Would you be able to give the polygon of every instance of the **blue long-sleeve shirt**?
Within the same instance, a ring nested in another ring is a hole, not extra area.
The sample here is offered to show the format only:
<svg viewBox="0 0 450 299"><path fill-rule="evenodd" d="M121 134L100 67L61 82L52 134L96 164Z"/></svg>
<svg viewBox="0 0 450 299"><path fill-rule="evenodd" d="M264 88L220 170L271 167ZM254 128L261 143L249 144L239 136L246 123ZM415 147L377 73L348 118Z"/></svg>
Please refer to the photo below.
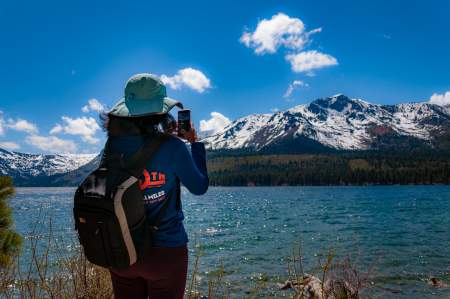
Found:
<svg viewBox="0 0 450 299"><path fill-rule="evenodd" d="M203 143L196 142L191 144L191 152L183 141L175 136L171 136L168 140L164 142L156 152L151 161L148 163L141 179L141 189L144 189L144 200L147 216L150 222L153 222L158 212L166 200L170 200L169 205L162 217L159 227L154 236L154 246L159 247L177 247L185 245L188 241L187 235L183 225L184 216L182 210L181 203L177 203L178 192L177 179L192 193L196 195L204 194L208 188L209 182L206 165L206 152ZM134 153L143 145L143 139L139 136L110 137L110 150L112 154L120 153L127 157L131 156Z"/></svg>

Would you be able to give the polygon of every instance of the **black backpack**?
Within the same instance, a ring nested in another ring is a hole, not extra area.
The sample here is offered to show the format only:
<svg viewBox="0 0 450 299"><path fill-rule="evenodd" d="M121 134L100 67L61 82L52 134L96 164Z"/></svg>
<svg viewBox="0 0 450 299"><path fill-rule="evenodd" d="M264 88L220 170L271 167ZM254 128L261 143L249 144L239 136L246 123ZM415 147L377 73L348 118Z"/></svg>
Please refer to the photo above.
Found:
<svg viewBox="0 0 450 299"><path fill-rule="evenodd" d="M142 258L152 245L152 236L158 228L163 214L167 208L170 197L163 204L153 223L149 223L146 217L144 202L144 193L140 188L140 178L145 167L161 144L168 139L168 135L160 134L147 138L141 148L130 158L124 159L122 155L110 155L109 150L109 141L106 142L104 158L100 166L87 177L76 190L74 198L74 209L75 229L77 230L80 243L88 260L94 264L104 267L120 269L129 267Z"/></svg>

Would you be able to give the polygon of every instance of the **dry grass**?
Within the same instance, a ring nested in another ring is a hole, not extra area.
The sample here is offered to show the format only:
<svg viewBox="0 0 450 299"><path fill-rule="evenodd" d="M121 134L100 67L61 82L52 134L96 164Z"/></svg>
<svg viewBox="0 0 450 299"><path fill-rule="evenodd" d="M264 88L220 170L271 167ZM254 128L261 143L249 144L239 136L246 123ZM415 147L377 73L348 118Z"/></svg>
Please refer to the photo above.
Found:
<svg viewBox="0 0 450 299"><path fill-rule="evenodd" d="M24 245L27 251L27 257L18 254L14 258L14 262L7 268L0 269L0 298L50 298L54 299L65 298L112 298L113 294L109 271L103 268L93 265L87 260L78 244L73 243L74 252L68 254L65 247L67 243L59 244L53 233L51 219L47 225L39 221L32 229ZM292 260L288 264L288 279L287 284L293 291L292 298L299 299L307 298L326 299L354 299L361 298L361 291L367 286L370 271L362 275L349 257L338 261L332 251L324 256L319 256L316 266L307 275L303 263L304 258L299 247L292 253ZM216 270L209 273L204 285L200 279L199 266L202 252L199 248L195 255L194 263L187 283L186 298L191 299L207 298L212 299L221 299L236 298L232 291L237 289L226 278L227 273L222 263ZM245 292L244 299L278 297L273 283L269 283L267 278L256 281L255 286ZM48 231L42 231L44 227L49 227Z"/></svg>
<svg viewBox="0 0 450 299"><path fill-rule="evenodd" d="M33 299L44 298L61 299L66 298L93 299L112 298L113 294L109 270L90 263L86 258L81 247L75 241L70 246L76 249L69 255L64 247L68 243L58 242L53 233L51 217L46 226L43 221L38 221L27 235L25 244L26 256L18 254L13 257L14 261L7 267L0 270L0 298L28 298ZM211 276L208 282L208 298L227 299L230 295L229 290L223 280L225 272L223 266ZM199 249L195 257L194 267L187 285L186 298L195 299L205 296L199 291L200 284L199 279L199 261L202 253ZM38 219L47 218L40 215ZM42 231L47 226L48 231Z"/></svg>
<svg viewBox="0 0 450 299"><path fill-rule="evenodd" d="M200 278L199 267L199 262L203 252L200 245L197 244L196 247L195 258L188 285L186 292L186 297L189 299L197 299L201 298L216 299L229 299L231 294L230 290L229 285L225 280L226 272L222 263L216 271L209 273L207 282L207 286L206 291L201 292L203 290Z"/></svg>
<svg viewBox="0 0 450 299"><path fill-rule="evenodd" d="M51 220L49 220L49 231L42 238L42 222L36 223L29 235L25 244L25 249L29 251L29 258L25 262L23 256L18 255L14 258L14 262L7 267L0 270L0 298L50 298L54 299L65 298L112 298L112 288L109 273L108 271L92 264L86 259L79 246L75 246L76 252L72 255L68 256L61 245L56 242L53 233ZM55 255L57 261L53 262L54 258L49 257Z"/></svg>

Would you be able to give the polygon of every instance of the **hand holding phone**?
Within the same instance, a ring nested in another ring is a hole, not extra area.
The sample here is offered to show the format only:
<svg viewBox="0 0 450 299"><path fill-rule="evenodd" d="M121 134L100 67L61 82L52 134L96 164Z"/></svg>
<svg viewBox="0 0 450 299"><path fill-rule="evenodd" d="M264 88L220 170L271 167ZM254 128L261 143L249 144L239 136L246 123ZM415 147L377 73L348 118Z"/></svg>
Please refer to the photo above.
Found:
<svg viewBox="0 0 450 299"><path fill-rule="evenodd" d="M191 114L190 110L186 109L184 110L182 110L178 111L178 121L177 125L178 129L178 135L181 136L181 133L183 130L187 132L190 131L191 127Z"/></svg>
<svg viewBox="0 0 450 299"><path fill-rule="evenodd" d="M180 110L178 113L178 120L177 124L178 132L178 136L185 139L190 143L198 141L197 140L197 138L196 133L191 121L191 115L190 110L186 109L184 110Z"/></svg>

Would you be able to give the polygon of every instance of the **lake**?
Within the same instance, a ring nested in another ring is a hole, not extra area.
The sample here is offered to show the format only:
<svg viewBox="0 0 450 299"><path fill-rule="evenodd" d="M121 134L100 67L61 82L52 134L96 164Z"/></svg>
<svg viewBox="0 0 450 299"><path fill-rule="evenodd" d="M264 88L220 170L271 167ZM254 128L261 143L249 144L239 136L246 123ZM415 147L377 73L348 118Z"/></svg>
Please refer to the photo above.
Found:
<svg viewBox="0 0 450 299"><path fill-rule="evenodd" d="M287 266L294 248L301 247L307 269L315 266L319 255L331 249L340 257L350 254L356 261L362 271L374 265L370 275L372 286L370 293L382 298L450 298L450 289L438 289L427 285L428 278L434 276L448 282L450 275L450 186L376 186L372 187L212 187L204 196L193 196L182 188L183 208L186 216L185 225L190 237L191 267L196 253L201 251L199 279L206 286L207 273L216 270L222 263L227 274L225 279L231 283L231 292L238 298L261 281L265 282L273 297L283 297L290 293L278 291L276 283L287 279ZM75 237L72 222L72 198L75 188L18 188L16 196L11 200L17 230L23 234L29 233L32 226L38 219L40 210L47 215L51 215L55 236L67 241ZM67 246L68 251L73 250L72 246Z"/></svg>

